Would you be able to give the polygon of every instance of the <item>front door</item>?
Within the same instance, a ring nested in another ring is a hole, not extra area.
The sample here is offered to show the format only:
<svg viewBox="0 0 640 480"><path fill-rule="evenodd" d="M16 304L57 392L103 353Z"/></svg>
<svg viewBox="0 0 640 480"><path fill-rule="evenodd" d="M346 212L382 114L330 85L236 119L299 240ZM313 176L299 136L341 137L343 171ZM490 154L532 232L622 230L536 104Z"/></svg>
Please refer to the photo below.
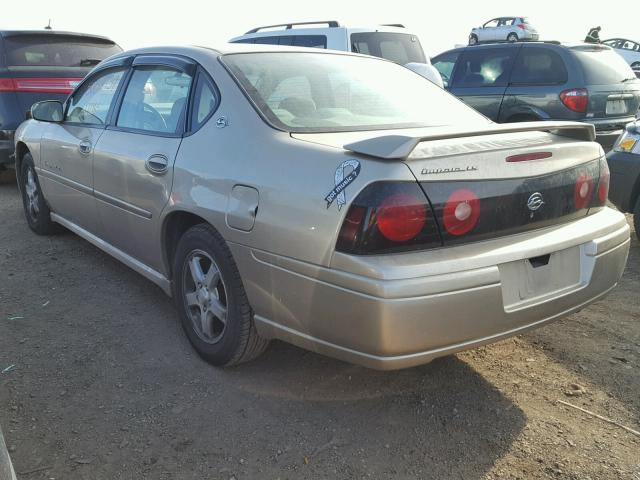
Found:
<svg viewBox="0 0 640 480"><path fill-rule="evenodd" d="M120 108L112 123L96 143L94 162L94 177L96 204L101 225L101 237L117 248L152 268L161 270L160 260L162 256L156 250L160 214L167 203L171 192L174 161L182 140L189 94L193 75L173 66L157 65L136 65L134 60L134 68L123 94Z"/></svg>
<svg viewBox="0 0 640 480"><path fill-rule="evenodd" d="M41 142L41 184L52 211L92 233L96 233L97 229L95 203L93 197L93 167L94 147L103 133L116 92L125 72L124 68L115 68L98 73L85 81L69 100L63 123L50 123L43 134Z"/></svg>

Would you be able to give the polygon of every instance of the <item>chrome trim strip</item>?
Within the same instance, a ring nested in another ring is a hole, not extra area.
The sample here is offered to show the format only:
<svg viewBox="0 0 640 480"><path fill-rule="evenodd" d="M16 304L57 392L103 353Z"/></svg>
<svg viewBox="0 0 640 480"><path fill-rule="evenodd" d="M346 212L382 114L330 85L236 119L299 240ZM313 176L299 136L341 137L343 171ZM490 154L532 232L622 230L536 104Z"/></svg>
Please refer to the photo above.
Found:
<svg viewBox="0 0 640 480"><path fill-rule="evenodd" d="M36 171L38 175L42 176L73 189L85 194L93 196L93 189L83 184L79 183L57 174L49 170L46 170L41 167L36 167Z"/></svg>
<svg viewBox="0 0 640 480"><path fill-rule="evenodd" d="M97 190L94 190L94 194L95 198L116 207L147 219L152 219L152 213L127 202L121 200L101 192Z"/></svg>
<svg viewBox="0 0 640 480"><path fill-rule="evenodd" d="M171 296L171 283L165 276L120 250L74 223L57 214L52 212L51 219L65 227L123 263L160 287L167 295Z"/></svg>

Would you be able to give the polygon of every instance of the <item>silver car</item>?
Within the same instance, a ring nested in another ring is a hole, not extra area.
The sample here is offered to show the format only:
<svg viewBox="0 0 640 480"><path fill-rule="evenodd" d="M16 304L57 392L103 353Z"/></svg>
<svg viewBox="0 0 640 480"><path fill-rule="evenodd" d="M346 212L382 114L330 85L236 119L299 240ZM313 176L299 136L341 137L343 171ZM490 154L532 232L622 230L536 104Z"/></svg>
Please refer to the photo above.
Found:
<svg viewBox="0 0 640 480"><path fill-rule="evenodd" d="M478 28L473 28L469 36L469 45L473 45L485 42L493 42L506 41L510 42L525 41L535 41L539 39L539 35L536 29L531 25L526 17L499 17L490 20Z"/></svg>
<svg viewBox="0 0 640 480"><path fill-rule="evenodd" d="M629 228L622 214L605 206L609 176L604 155L589 124L549 122L497 125L413 72L386 60L347 53L255 45L231 45L220 48L152 48L121 53L99 64L66 101L37 103L16 134L16 164L27 222L37 234L50 234L61 224L133 268L174 297L185 332L199 354L215 365L231 365L254 358L266 348L269 339L280 339L317 352L378 369L404 368L524 332L569 314L602 297L616 285L625 267L629 246Z"/></svg>

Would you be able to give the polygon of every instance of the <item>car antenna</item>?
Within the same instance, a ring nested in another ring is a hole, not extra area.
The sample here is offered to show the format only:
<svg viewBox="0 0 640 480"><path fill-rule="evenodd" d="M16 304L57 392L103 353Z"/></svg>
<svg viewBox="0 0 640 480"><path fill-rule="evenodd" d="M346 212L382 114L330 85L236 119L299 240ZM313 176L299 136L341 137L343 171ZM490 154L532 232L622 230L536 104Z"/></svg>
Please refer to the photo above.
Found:
<svg viewBox="0 0 640 480"><path fill-rule="evenodd" d="M50 20L49 18L48 25L43 28L46 30L52 30L51 22L51 18Z"/></svg>

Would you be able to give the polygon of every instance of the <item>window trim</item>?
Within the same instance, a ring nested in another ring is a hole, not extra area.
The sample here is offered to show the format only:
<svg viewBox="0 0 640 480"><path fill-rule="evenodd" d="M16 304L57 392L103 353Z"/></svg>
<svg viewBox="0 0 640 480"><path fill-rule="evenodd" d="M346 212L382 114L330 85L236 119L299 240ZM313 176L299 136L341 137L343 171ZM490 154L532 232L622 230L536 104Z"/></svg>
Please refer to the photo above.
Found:
<svg viewBox="0 0 640 480"><path fill-rule="evenodd" d="M128 81L128 77L130 73L130 69L125 63L119 64L112 64L110 61L105 67L94 71L82 80L71 94L67 98L64 103L62 125L79 126L104 130L110 125L112 115L123 87ZM110 104L104 123L100 125L88 123L65 121L71 103L70 101L80 89L84 85L97 77L108 74L122 68L123 75Z"/></svg>
<svg viewBox="0 0 640 480"><path fill-rule="evenodd" d="M162 55L145 55L142 57L158 57L153 59L149 63L145 62L136 63L135 58L125 79L123 86L118 93L117 99L107 125L105 129L113 131L134 133L157 137L174 138L182 138L186 132L186 118L184 119L174 133L152 131L127 127L123 127L116 125L117 119L120 113L124 97L133 75L136 70L152 67L163 67L181 71L186 74L191 76L192 79L187 96L187 110L191 97L191 93L195 84L195 75L181 68L177 68L173 62L164 63L167 59L171 59L174 56ZM196 69L197 63L190 61L189 63ZM188 63L183 60L183 64Z"/></svg>
<svg viewBox="0 0 640 480"><path fill-rule="evenodd" d="M183 136L186 137L196 133L206 125L217 111L222 101L220 91L215 82L202 66L198 66L188 100L188 106L186 116L186 127ZM196 129L192 129L193 114L195 107L195 99L198 83L202 77L207 82L216 96L216 103L213 109Z"/></svg>

